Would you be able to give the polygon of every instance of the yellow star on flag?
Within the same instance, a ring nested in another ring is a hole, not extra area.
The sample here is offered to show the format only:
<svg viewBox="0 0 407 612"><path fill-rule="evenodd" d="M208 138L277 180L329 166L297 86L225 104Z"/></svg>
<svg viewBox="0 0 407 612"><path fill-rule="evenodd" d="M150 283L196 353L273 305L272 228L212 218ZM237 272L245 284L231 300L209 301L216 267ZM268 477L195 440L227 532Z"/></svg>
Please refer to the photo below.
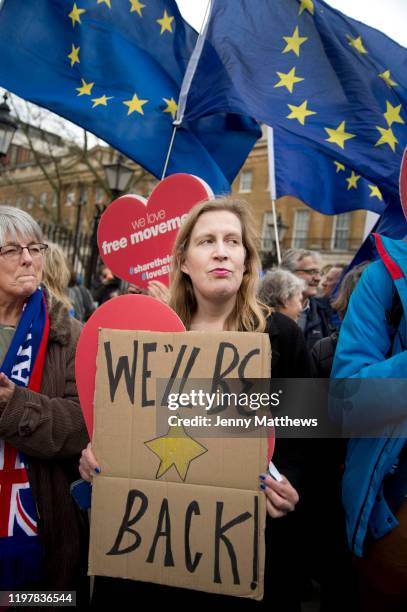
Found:
<svg viewBox="0 0 407 612"><path fill-rule="evenodd" d="M85 9L81 9L77 7L76 3L74 3L72 11L68 15L72 22L73 27L75 27L76 22L77 23L81 24L80 16L86 12L86 10Z"/></svg>
<svg viewBox="0 0 407 612"><path fill-rule="evenodd" d="M355 137L355 135L350 133L346 133L345 128L345 120L335 129L329 128L324 128L330 137L325 140L327 141L336 144L341 148L344 149L344 145L347 140Z"/></svg>
<svg viewBox="0 0 407 612"><path fill-rule="evenodd" d="M161 28L160 35L161 35L166 31L173 32L172 27L172 21L174 21L174 17L173 16L169 16L166 10L164 10L164 14L162 18L155 21L160 24Z"/></svg>
<svg viewBox="0 0 407 612"><path fill-rule="evenodd" d="M123 101L124 105L128 106L129 109L127 115L131 115L135 111L142 115L144 115L143 106L144 105L150 101L146 99L139 99L136 93L135 93L132 98L131 100Z"/></svg>
<svg viewBox="0 0 407 612"><path fill-rule="evenodd" d="M395 152L396 144L398 144L398 141L391 128L387 129L376 126L376 129L380 132L381 136L379 140L376 142L375 146L377 146L385 144L389 145L393 152Z"/></svg>
<svg viewBox="0 0 407 612"><path fill-rule="evenodd" d="M131 5L130 13L135 12L137 12L140 17L142 17L142 9L146 6L143 4L138 0L129 0L129 1Z"/></svg>
<svg viewBox="0 0 407 612"><path fill-rule="evenodd" d="M75 47L72 43L72 49L71 53L67 56L71 61L71 67L73 67L75 63L80 63L79 56L80 47Z"/></svg>
<svg viewBox="0 0 407 612"><path fill-rule="evenodd" d="M171 114L173 120L175 119L178 107L178 106L174 99L173 98L169 99L164 98L162 99L166 102L167 106L163 111Z"/></svg>
<svg viewBox="0 0 407 612"><path fill-rule="evenodd" d="M349 35L347 35L348 41L349 41L349 45L353 47L355 49L361 54L367 54L367 51L364 46L363 43L361 36L357 37L358 38L353 38Z"/></svg>
<svg viewBox="0 0 407 612"><path fill-rule="evenodd" d="M305 80L303 79L305 78L297 77L295 73L296 68L294 67L287 73L277 72L277 74L280 79L280 81L274 85L275 88L282 87L286 87L291 94L295 83Z"/></svg>
<svg viewBox="0 0 407 612"><path fill-rule="evenodd" d="M376 197L380 200L383 200L383 197L378 187L374 185L369 184L368 187L370 188L371 192L369 196L370 197Z"/></svg>
<svg viewBox="0 0 407 612"><path fill-rule="evenodd" d="M345 179L348 183L347 191L348 190L350 190L352 188L356 189L358 181L361 177L360 175L356 175L354 171L352 171L351 176Z"/></svg>
<svg viewBox="0 0 407 612"><path fill-rule="evenodd" d="M80 93L76 94L79 96L86 95L91 95L91 91L94 85L94 82L90 83L86 83L86 82L82 77L81 82L82 80L82 86L75 89Z"/></svg>
<svg viewBox="0 0 407 612"><path fill-rule="evenodd" d="M386 84L389 88L394 87L398 85L395 81L391 79L391 73L389 69L378 75Z"/></svg>
<svg viewBox="0 0 407 612"><path fill-rule="evenodd" d="M400 116L401 108L401 104L396 107L393 107L391 103L388 101L386 101L387 110L384 114L384 116L387 122L389 127L394 123L398 123L403 124L406 122Z"/></svg>
<svg viewBox="0 0 407 612"><path fill-rule="evenodd" d="M96 108L95 107L100 105L107 106L107 101L113 98L113 96L109 97L106 97L106 95L104 95L98 98L92 99L93 104L92 108Z"/></svg>
<svg viewBox="0 0 407 612"><path fill-rule="evenodd" d="M109 0L97 0L97 4L100 4L105 3L111 10L111 1Z"/></svg>
<svg viewBox="0 0 407 612"><path fill-rule="evenodd" d="M300 15L305 11L303 10L308 10L313 16L314 12L314 7L313 0L300 0L299 15Z"/></svg>
<svg viewBox="0 0 407 612"><path fill-rule="evenodd" d="M173 466L174 466L182 480L185 481L190 463L197 458L207 452L207 449L187 434L182 426L172 426L165 436L160 437L144 443L152 452L158 456L161 461L155 478L158 479L162 476Z"/></svg>
<svg viewBox="0 0 407 612"><path fill-rule="evenodd" d="M336 167L336 173L339 173L341 171L345 171L345 166L341 163L337 161L334 161L334 163Z"/></svg>
<svg viewBox="0 0 407 612"><path fill-rule="evenodd" d="M316 114L316 112L307 109L307 105L308 101L306 99L301 105L297 106L292 105L288 103L288 106L292 112L286 117L289 119L297 119L303 126L305 123L305 117Z"/></svg>
<svg viewBox="0 0 407 612"><path fill-rule="evenodd" d="M300 52L300 47L304 42L308 40L308 37L299 37L299 30L297 25L291 37L283 37L287 44L282 53L286 53L292 51L298 56Z"/></svg>

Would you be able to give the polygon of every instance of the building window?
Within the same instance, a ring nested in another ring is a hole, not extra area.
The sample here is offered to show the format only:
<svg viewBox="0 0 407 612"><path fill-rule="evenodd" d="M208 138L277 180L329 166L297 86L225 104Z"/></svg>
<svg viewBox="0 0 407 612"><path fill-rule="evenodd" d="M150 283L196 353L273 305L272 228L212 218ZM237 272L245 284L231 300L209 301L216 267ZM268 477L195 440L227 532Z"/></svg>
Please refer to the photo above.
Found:
<svg viewBox="0 0 407 612"><path fill-rule="evenodd" d="M17 197L16 202L16 207L20 209L22 209L24 204L24 198L20 196L21 197Z"/></svg>
<svg viewBox="0 0 407 612"><path fill-rule="evenodd" d="M17 161L20 164L24 164L29 162L30 160L30 150L25 148L20 147L18 152Z"/></svg>
<svg viewBox="0 0 407 612"><path fill-rule="evenodd" d="M252 191L253 173L251 170L244 170L246 171L242 171L240 178L239 192L242 193L248 193Z"/></svg>
<svg viewBox="0 0 407 612"><path fill-rule="evenodd" d="M18 149L18 147L14 144L13 143L10 147L10 149L7 157L9 162L10 166L15 166L17 161Z"/></svg>
<svg viewBox="0 0 407 612"><path fill-rule="evenodd" d="M34 205L34 196L30 195L27 199L27 209L29 210L33 209Z"/></svg>
<svg viewBox="0 0 407 612"><path fill-rule="evenodd" d="M309 228L310 218L310 212L306 210L296 210L294 220L294 225L292 245L293 248L306 248L307 244Z"/></svg>
<svg viewBox="0 0 407 612"><path fill-rule="evenodd" d="M273 250L274 238L274 227L273 216L272 212L265 212L263 219L263 226L261 240L261 250L264 252L270 252Z"/></svg>
<svg viewBox="0 0 407 612"><path fill-rule="evenodd" d="M73 191L69 191L66 195L66 199L65 203L66 207L71 207L75 202L75 192Z"/></svg>
<svg viewBox="0 0 407 612"><path fill-rule="evenodd" d="M44 208L46 207L47 199L47 194L46 192L42 192L39 197L39 207L43 209Z"/></svg>
<svg viewBox="0 0 407 612"><path fill-rule="evenodd" d="M343 213L334 217L333 223L332 240L331 246L332 250L343 250L345 251L349 249L349 236L350 230L351 212L346 212L348 213Z"/></svg>

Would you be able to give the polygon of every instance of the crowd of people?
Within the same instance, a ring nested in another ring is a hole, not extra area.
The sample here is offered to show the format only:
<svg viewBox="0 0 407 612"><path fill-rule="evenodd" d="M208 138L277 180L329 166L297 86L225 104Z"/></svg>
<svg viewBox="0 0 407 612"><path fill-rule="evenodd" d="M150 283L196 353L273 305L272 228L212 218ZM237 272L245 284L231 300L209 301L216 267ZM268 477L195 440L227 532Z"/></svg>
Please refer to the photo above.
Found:
<svg viewBox="0 0 407 612"><path fill-rule="evenodd" d="M37 222L23 210L0 205L0 479L17 477L13 514L0 511L0 590L19 589L76 590L78 607L95 609L144 597L152 603L170 602L183 605L203 603L229 605L236 609L266 609L276 612L300 612L302 603L319 584L321 611L399 612L407 610L407 440L387 427L385 436L350 440L277 439L273 460L282 475L281 482L261 473L258 484L265 497L267 511L264 598L261 602L118 579L95 577L91 601L87 574L89 515L79 508L70 494L70 484L80 477L90 482L101 472L84 424L74 376L75 348L83 326L98 305L123 293L144 293L138 286L124 286L104 265L90 292L70 269L60 246L45 242ZM324 267L319 252L293 248L285 252L280 265L262 274L254 221L248 203L230 197L202 202L192 208L174 243L170 288L156 281L149 286L148 294L168 304L179 315L187 330L257 332L268 334L271 346L271 376L277 378L406 378L406 294L407 243L377 237L377 261L354 266L348 273L342 261Z"/></svg>

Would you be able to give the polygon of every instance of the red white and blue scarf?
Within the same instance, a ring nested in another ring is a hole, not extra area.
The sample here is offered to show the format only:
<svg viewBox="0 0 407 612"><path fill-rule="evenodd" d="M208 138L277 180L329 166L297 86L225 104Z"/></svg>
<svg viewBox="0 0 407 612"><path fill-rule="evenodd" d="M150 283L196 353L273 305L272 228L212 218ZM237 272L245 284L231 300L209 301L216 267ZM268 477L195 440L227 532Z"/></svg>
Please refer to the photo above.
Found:
<svg viewBox="0 0 407 612"><path fill-rule="evenodd" d="M0 589L11 589L39 581L42 574L42 549L38 537L37 526L38 518L35 504L24 463L23 454L3 440L0 440ZM49 319L43 290L39 288L26 302L23 312L0 370L6 374L15 384L39 392L40 388L49 333Z"/></svg>

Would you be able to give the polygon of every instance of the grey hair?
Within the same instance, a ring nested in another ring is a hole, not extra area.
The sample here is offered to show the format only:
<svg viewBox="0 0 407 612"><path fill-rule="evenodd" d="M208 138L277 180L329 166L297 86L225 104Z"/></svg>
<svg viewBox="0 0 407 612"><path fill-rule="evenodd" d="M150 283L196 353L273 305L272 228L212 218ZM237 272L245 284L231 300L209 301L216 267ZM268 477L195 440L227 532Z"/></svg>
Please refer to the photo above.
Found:
<svg viewBox="0 0 407 612"><path fill-rule="evenodd" d="M12 207L13 206L0 205L0 246L5 245L7 239L9 240L17 242L20 237L35 241L42 242L43 236L41 229L37 222L26 212L18 208Z"/></svg>
<svg viewBox="0 0 407 612"><path fill-rule="evenodd" d="M261 284L259 292L259 299L267 305L274 308L284 307L291 298L299 292L303 292L306 284L304 280L287 270L279 268L275 268L267 272Z"/></svg>
<svg viewBox="0 0 407 612"><path fill-rule="evenodd" d="M310 257L319 264L321 263L321 256L319 252L305 249L295 248L291 248L284 252L281 262L281 267L295 273L298 267L299 262L306 257Z"/></svg>

